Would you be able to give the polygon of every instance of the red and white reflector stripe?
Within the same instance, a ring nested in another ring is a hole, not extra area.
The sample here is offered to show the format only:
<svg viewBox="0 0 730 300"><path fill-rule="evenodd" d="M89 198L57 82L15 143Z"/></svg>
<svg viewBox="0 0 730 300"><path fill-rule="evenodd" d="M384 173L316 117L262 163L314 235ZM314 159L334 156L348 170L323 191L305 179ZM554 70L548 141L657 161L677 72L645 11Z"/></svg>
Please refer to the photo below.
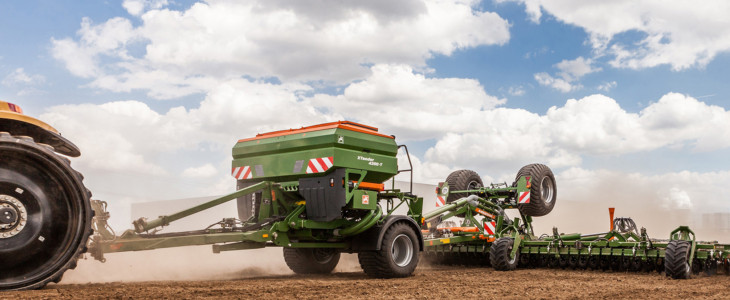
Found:
<svg viewBox="0 0 730 300"><path fill-rule="evenodd" d="M484 222L484 227L485 233L489 234L490 235L495 235L496 221L491 221L493 222Z"/></svg>
<svg viewBox="0 0 730 300"><path fill-rule="evenodd" d="M445 205L446 203L444 197L440 196L437 196L436 205L436 207L440 207Z"/></svg>
<svg viewBox="0 0 730 300"><path fill-rule="evenodd" d="M232 176L239 180L247 179L251 179L253 176L250 166L243 166L241 167L233 167L232 170Z"/></svg>
<svg viewBox="0 0 730 300"><path fill-rule="evenodd" d="M523 204L531 203L530 202L530 193L529 191L527 192L522 192L519 194L519 198L518 203Z"/></svg>
<svg viewBox="0 0 730 300"><path fill-rule="evenodd" d="M306 171L307 174L318 173L324 172L326 171L333 166L333 157L329 156L331 157L314 158L309 160L309 162Z"/></svg>

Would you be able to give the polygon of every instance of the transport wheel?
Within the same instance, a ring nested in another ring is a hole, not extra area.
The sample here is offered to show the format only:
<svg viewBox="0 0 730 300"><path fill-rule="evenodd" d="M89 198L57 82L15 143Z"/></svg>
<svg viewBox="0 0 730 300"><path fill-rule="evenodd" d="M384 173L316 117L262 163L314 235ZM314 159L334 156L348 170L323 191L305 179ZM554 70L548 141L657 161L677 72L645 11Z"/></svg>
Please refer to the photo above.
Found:
<svg viewBox="0 0 730 300"><path fill-rule="evenodd" d="M259 210L260 206L259 203L263 193L259 191L255 193L245 195L240 197L236 199L239 218L242 222L246 222L254 216L258 217ZM239 190L251 186L260 182L245 182L240 179L237 183L237 189Z"/></svg>
<svg viewBox="0 0 730 300"><path fill-rule="evenodd" d="M414 271L418 263L419 242L416 233L412 227L403 222L397 222L390 226L385 233L381 245L381 249L376 251L366 251L358 253L359 262L363 270L368 276L380 278L387 278L406 277L411 275Z"/></svg>
<svg viewBox="0 0 730 300"><path fill-rule="evenodd" d="M519 261L519 251L514 257L510 257L511 251L512 253L514 243L514 239L509 237L503 237L498 239L491 245L490 250L490 259L492 267L496 270L501 271L510 271L516 269Z"/></svg>
<svg viewBox="0 0 730 300"><path fill-rule="evenodd" d="M469 170L458 170L449 174L446 179L448 186L451 191L467 190L471 190L479 188L484 186L481 177L475 171ZM471 195L476 193L449 193L445 203L450 203L467 196ZM457 217L464 217L464 214L458 214Z"/></svg>
<svg viewBox="0 0 730 300"><path fill-rule="evenodd" d="M90 194L82 183L82 176L70 167L69 160L54 153L50 147L36 143L29 137L14 137L4 132L0 135L0 290L13 290L41 288L50 282L59 282L65 270L76 268L76 262L81 253L86 251L86 244L91 231L91 222L92 214L89 201Z"/></svg>
<svg viewBox="0 0 730 300"><path fill-rule="evenodd" d="M530 216L544 216L551 212L555 205L557 195L556 182L553 174L548 166L541 164L531 164L523 167L519 170L516 176L515 182L513 185L514 187L521 176L530 176L531 185L530 190L530 203L519 205L519 209L521 213Z"/></svg>
<svg viewBox="0 0 730 300"><path fill-rule="evenodd" d="M337 249L325 248L283 248L284 258L287 265L292 271L298 274L327 274L332 272L338 263L340 258L340 253Z"/></svg>
<svg viewBox="0 0 730 300"><path fill-rule="evenodd" d="M666 276L676 279L689 279L690 277L691 269L689 264L690 246L690 242L679 240L673 240L669 242L665 251L665 256L664 263Z"/></svg>

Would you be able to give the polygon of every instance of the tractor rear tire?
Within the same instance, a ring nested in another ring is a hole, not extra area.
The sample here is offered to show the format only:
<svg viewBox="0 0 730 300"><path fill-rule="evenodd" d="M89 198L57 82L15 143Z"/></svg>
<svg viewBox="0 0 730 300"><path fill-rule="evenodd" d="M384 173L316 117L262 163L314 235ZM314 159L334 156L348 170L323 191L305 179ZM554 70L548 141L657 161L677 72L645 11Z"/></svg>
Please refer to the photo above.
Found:
<svg viewBox="0 0 730 300"><path fill-rule="evenodd" d="M87 250L86 246L91 230L92 212L89 201L91 195L82 182L83 176L71 168L67 158L57 155L50 146L35 143L31 137L14 137L4 131L0 135L0 206L0 213L4 218L0 223L0 285L0 290L17 290L41 288L50 282L59 282L65 270L76 268L77 259Z"/></svg>
<svg viewBox="0 0 730 300"><path fill-rule="evenodd" d="M665 256L664 263L666 276L670 277L673 279L689 279L691 275L691 269L689 263L690 247L690 243L682 240L673 240L669 242L665 251Z"/></svg>
<svg viewBox="0 0 730 300"><path fill-rule="evenodd" d="M491 245L490 250L490 261L493 268L498 271L508 271L515 270L518 264L520 255L518 251L515 256L516 257L510 258L511 253L513 249L514 239L509 237L503 237L498 239Z"/></svg>
<svg viewBox="0 0 730 300"><path fill-rule="evenodd" d="M398 278L411 276L418 264L419 258L419 241L416 233L412 227L401 221L390 226L385 233L381 245L381 249L376 251L366 251L358 253L359 262L365 273L369 276L379 278Z"/></svg>
<svg viewBox="0 0 730 300"><path fill-rule="evenodd" d="M556 203L557 193L556 182L553 174L548 166L541 164L531 164L521 168L518 172L515 179L514 187L521 176L530 176L530 199L529 203L519 205L519 210L522 214L535 217L546 215L552 211Z"/></svg>
<svg viewBox="0 0 730 300"><path fill-rule="evenodd" d="M335 249L327 248L283 248L284 259L288 267L297 274L327 274L332 272L339 262L340 256L340 252Z"/></svg>

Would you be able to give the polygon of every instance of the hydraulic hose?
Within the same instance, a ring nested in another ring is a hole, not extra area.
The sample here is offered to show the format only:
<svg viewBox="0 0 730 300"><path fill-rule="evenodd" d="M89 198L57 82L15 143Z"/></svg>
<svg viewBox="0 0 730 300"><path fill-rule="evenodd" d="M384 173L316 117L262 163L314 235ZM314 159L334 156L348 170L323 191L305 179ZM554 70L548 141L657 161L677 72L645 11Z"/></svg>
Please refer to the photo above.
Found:
<svg viewBox="0 0 730 300"><path fill-rule="evenodd" d="M362 220L355 224L349 227L339 230L335 230L335 235L340 236L349 236L356 235L363 232L368 229L375 225L382 215L382 210L379 205L377 208L366 215Z"/></svg>

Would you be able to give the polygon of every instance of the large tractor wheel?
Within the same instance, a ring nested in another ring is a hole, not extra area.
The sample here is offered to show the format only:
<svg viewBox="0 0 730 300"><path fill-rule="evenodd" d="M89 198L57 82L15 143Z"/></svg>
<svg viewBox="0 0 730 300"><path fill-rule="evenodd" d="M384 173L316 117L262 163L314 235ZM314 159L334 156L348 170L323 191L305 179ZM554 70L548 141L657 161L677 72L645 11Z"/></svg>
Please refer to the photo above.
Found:
<svg viewBox="0 0 730 300"><path fill-rule="evenodd" d="M338 263L340 258L340 252L335 249L325 248L283 248L284 258L287 265L291 270L298 274L327 274L332 272Z"/></svg>
<svg viewBox="0 0 730 300"><path fill-rule="evenodd" d="M691 274L691 269L689 264L690 248L690 242L679 240L673 240L668 243L665 253L664 266L666 276L676 279L689 279Z"/></svg>
<svg viewBox="0 0 730 300"><path fill-rule="evenodd" d="M49 146L37 144L29 137L14 137L4 132L0 134L0 290L12 290L41 288L50 282L59 282L64 272L69 269L74 269L78 258L86 249L86 244L91 231L91 223L92 213L89 201L90 194L82 183L82 176L71 168L68 160L55 154Z"/></svg>
<svg viewBox="0 0 730 300"><path fill-rule="evenodd" d="M458 170L449 174L446 179L448 186L451 191L472 190L483 187L483 183L481 177L475 171L469 170ZM450 203L467 196L471 195L471 193L449 193L445 203ZM457 217L464 217L464 214L458 214Z"/></svg>
<svg viewBox="0 0 730 300"><path fill-rule="evenodd" d="M519 261L519 251L514 257L510 257L514 244L514 239L509 237L503 237L498 239L491 245L489 255L491 264L494 269L500 271L510 271L516 269Z"/></svg>
<svg viewBox="0 0 730 300"><path fill-rule="evenodd" d="M405 223L400 222L394 224L388 228L383 238L381 245L381 249L377 251L367 251L358 253L358 258L361 266L365 273L371 277L386 278L406 277L411 275L418 264L419 258L419 241L415 231L412 227Z"/></svg>
<svg viewBox="0 0 730 300"><path fill-rule="evenodd" d="M529 203L518 206L521 213L530 216L544 216L551 212L555 205L557 195L556 182L553 174L549 167L542 164L531 164L521 168L516 175L515 183L523 176L530 176L530 198Z"/></svg>

